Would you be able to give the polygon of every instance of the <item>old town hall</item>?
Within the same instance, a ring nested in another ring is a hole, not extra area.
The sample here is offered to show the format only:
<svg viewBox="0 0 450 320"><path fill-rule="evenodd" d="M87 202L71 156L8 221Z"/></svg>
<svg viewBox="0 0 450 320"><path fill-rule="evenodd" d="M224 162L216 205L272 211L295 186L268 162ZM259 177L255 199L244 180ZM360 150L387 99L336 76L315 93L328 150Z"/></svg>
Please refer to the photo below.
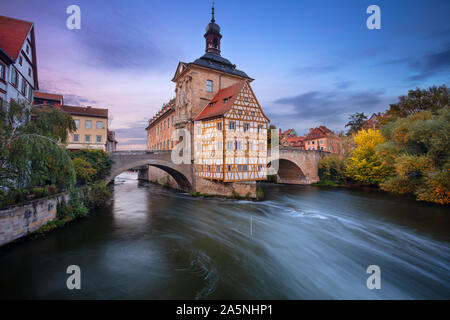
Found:
<svg viewBox="0 0 450 320"><path fill-rule="evenodd" d="M161 110L150 120L147 129L147 148L153 151L173 149L177 142L172 139L172 131L182 128L190 131L192 150L191 160L195 167L196 174L199 179L198 184L207 184L206 179L212 182L240 182L260 180L266 179L267 154L267 132L269 120L262 110L250 85L253 80L243 71L237 69L235 65L221 55L221 29L215 22L213 6L211 20L207 27L204 36L206 43L206 53L191 63L179 62L172 80L176 85L175 90L175 98L163 106Z"/></svg>

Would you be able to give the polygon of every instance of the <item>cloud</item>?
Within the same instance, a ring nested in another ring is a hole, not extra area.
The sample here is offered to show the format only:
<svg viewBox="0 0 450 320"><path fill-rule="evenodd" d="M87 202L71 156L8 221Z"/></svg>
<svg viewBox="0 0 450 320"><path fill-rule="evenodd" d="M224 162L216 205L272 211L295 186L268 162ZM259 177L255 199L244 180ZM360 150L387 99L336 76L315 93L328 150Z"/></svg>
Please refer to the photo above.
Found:
<svg viewBox="0 0 450 320"><path fill-rule="evenodd" d="M409 78L411 80L422 80L433 76L438 73L448 71L450 70L450 48L436 53L429 54L424 56L420 59L414 60L409 62L409 67L417 73Z"/></svg>
<svg viewBox="0 0 450 320"><path fill-rule="evenodd" d="M398 65L407 67L410 73L407 79L409 81L421 81L450 70L450 48L442 50L427 54L417 58L406 57L384 61L375 65L378 66L393 66Z"/></svg>
<svg viewBox="0 0 450 320"><path fill-rule="evenodd" d="M308 74L324 74L333 72L338 70L341 66L342 65L334 65L314 66L297 67L294 71L295 74L299 74L299 73L303 75Z"/></svg>
<svg viewBox="0 0 450 320"><path fill-rule="evenodd" d="M86 22L81 28L78 40L85 51L90 59L84 62L89 65L118 69L137 69L141 70L160 66L165 60L165 56L163 51L155 44L161 42L160 39L155 39L151 32L153 29L148 18L148 7L138 6L136 8L128 7L124 12L106 7L97 11L108 10L99 16L95 7L91 7L87 14Z"/></svg>
<svg viewBox="0 0 450 320"><path fill-rule="evenodd" d="M96 101L98 100L90 99L77 95L71 94L64 94L64 104L68 105L81 106L85 106L89 105L91 106L96 105L100 102Z"/></svg>
<svg viewBox="0 0 450 320"><path fill-rule="evenodd" d="M341 89L342 90L347 89L353 85L353 82L351 81L342 81L335 83L335 85L337 89Z"/></svg>
<svg viewBox="0 0 450 320"><path fill-rule="evenodd" d="M342 130L344 125L347 121L348 115L355 112L364 112L368 114L382 110L388 103L383 91L353 91L332 90L328 91L311 91L290 97L280 98L273 102L275 104L272 110L283 109L287 111L283 114L267 112L273 123L292 126L304 126L300 129L306 129L315 125L324 124L335 130ZM291 109L285 108L289 106Z"/></svg>
<svg viewBox="0 0 450 320"><path fill-rule="evenodd" d="M114 130L116 134L116 138L119 142L120 149L125 149L129 148L136 149L146 149L147 133L145 129L148 124L148 120L138 120L140 121L131 122L126 124L122 127Z"/></svg>

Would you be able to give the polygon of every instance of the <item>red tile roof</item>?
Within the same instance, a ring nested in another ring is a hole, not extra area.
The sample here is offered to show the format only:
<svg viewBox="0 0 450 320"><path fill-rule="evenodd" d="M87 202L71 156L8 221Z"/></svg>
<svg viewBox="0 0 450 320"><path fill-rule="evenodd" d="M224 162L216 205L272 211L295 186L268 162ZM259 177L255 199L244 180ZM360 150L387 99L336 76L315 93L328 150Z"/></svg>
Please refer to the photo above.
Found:
<svg viewBox="0 0 450 320"><path fill-rule="evenodd" d="M332 131L328 129L328 128L324 126L322 126L315 128L311 128L308 135L305 136L305 140L317 139L320 138L328 136L332 134Z"/></svg>
<svg viewBox="0 0 450 320"><path fill-rule="evenodd" d="M108 118L108 109L100 108L85 107L69 106L65 105L61 107L62 112L63 111L69 113L72 115L87 116L100 117L104 118Z"/></svg>
<svg viewBox="0 0 450 320"><path fill-rule="evenodd" d="M17 58L25 41L27 36L31 29L33 25L33 23L4 16L0 16L0 47L9 57L15 61Z"/></svg>
<svg viewBox="0 0 450 320"><path fill-rule="evenodd" d="M63 100L63 96L59 94L54 94L42 92L36 91L34 93L34 97L36 98L43 99L59 101L61 101Z"/></svg>
<svg viewBox="0 0 450 320"><path fill-rule="evenodd" d="M195 121L211 118L223 115L230 110L237 96L242 89L246 81L240 81L233 85L220 90L213 99L211 99L208 103L195 119Z"/></svg>

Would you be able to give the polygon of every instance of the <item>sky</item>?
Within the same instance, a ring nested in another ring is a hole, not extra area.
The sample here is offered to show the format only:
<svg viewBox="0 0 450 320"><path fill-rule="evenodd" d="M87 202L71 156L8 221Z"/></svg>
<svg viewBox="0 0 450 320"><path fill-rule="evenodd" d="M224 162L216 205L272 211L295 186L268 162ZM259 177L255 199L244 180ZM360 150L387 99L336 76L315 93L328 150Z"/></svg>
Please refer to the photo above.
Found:
<svg viewBox="0 0 450 320"><path fill-rule="evenodd" d="M223 37L221 43L222 56L228 59L255 80L251 84L261 106L273 124L282 129L294 128L298 134L306 134L309 128L324 125L337 132L344 130L350 114L363 111L368 116L375 112L382 112L409 90L443 84L450 85L450 1L381 0L280 0L276 1L248 0L215 0L216 23L220 25ZM64 94L65 104L109 108L111 130L115 130L120 149L146 149L146 123L161 107L175 95L172 79L179 61L191 62L204 54L205 42L203 35L210 20L211 0L82 0L0 0L0 14L33 22L35 26L39 83L41 91ZM70 30L66 27L67 7L74 4L81 8L81 29ZM365 22L370 15L366 11L369 5L379 5L381 13L381 29L368 30Z"/></svg>

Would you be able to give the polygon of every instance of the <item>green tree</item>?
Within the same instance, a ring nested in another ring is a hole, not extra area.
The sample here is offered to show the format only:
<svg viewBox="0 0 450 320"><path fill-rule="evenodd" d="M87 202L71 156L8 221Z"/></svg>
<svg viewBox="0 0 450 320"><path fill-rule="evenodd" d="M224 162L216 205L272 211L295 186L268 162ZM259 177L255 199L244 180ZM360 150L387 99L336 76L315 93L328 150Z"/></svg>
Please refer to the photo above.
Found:
<svg viewBox="0 0 450 320"><path fill-rule="evenodd" d="M352 114L348 117L349 121L345 126L345 127L349 127L349 131L348 129L347 134L348 135L354 134L361 130L365 122L368 118L367 117L364 113L357 113L359 112Z"/></svg>
<svg viewBox="0 0 450 320"><path fill-rule="evenodd" d="M57 184L60 188L73 185L75 181L75 173L69 156L64 146L69 132L76 130L75 124L70 115L63 113L56 109L42 109L34 108L26 102L16 102L12 99L10 104L5 104L0 112L0 188L13 189L52 184Z"/></svg>
<svg viewBox="0 0 450 320"><path fill-rule="evenodd" d="M320 184L325 185L344 184L347 182L345 158L341 155L331 154L319 160L319 166L318 171L320 180Z"/></svg>
<svg viewBox="0 0 450 320"><path fill-rule="evenodd" d="M381 184L381 189L402 194L407 193L415 194L418 200L428 201L447 205L450 201L450 111L448 105L437 109L430 107L428 111L421 111L415 112L405 118L399 118L386 124L381 130L387 142L377 147L377 151L384 161L391 164L394 170L394 175Z"/></svg>
<svg viewBox="0 0 450 320"><path fill-rule="evenodd" d="M92 167L91 163L82 158L77 157L72 160L73 165L75 169L76 175L77 180L78 184L85 184L93 181L93 179L97 172L97 170Z"/></svg>
<svg viewBox="0 0 450 320"><path fill-rule="evenodd" d="M102 150L85 149L81 150L70 152L72 159L79 158L83 159L89 163L93 169L97 172L92 176L91 181L99 181L105 179L110 173L112 164L112 160L110 158L108 153Z"/></svg>
<svg viewBox="0 0 450 320"><path fill-rule="evenodd" d="M390 174L390 169L381 159L375 150L376 146L377 146L385 142L385 141L379 130L368 129L370 130L360 130L357 134L353 136L356 146L352 153L352 154L348 161L348 165L346 169L347 178L348 177L356 181L376 185L384 181Z"/></svg>

